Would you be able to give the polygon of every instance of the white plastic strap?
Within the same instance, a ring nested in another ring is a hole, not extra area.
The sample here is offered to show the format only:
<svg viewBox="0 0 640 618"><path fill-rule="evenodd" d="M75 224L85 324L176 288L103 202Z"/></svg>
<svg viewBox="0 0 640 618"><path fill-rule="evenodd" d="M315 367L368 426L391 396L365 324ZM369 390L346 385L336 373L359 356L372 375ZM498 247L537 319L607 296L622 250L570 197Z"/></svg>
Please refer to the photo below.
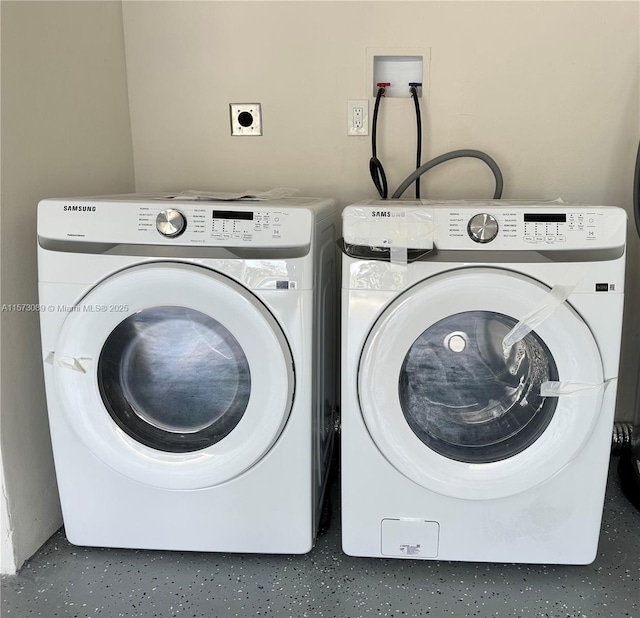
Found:
<svg viewBox="0 0 640 618"><path fill-rule="evenodd" d="M604 391L610 384L617 381L617 377L605 381L601 383L586 383L566 381L548 381L541 384L540 391L540 395L543 397L587 396L597 394Z"/></svg>
<svg viewBox="0 0 640 618"><path fill-rule="evenodd" d="M396 229L394 235L397 240L392 244L390 246L390 252L389 259L392 264L396 264L407 265L408 261L408 247L407 245L408 235L407 216L395 219L392 226Z"/></svg>
<svg viewBox="0 0 640 618"><path fill-rule="evenodd" d="M564 276L565 282L554 285L543 303L521 319L503 339L503 351L507 354L511 347L516 343L521 340L557 310L565 301L575 288L584 275L583 267L577 266L572 266Z"/></svg>
<svg viewBox="0 0 640 618"><path fill-rule="evenodd" d="M575 285L557 285L552 288L544 303L522 318L503 339L503 350L509 350L516 343L521 340L534 329L556 311L557 308L568 298L575 286Z"/></svg>
<svg viewBox="0 0 640 618"><path fill-rule="evenodd" d="M46 364L56 365L60 367L86 373L92 359L88 358L78 358L58 355L53 352L49 352L45 358Z"/></svg>
<svg viewBox="0 0 640 618"><path fill-rule="evenodd" d="M408 247L392 246L390 249L390 262L396 264L401 264L406 265L408 262Z"/></svg>
<svg viewBox="0 0 640 618"><path fill-rule="evenodd" d="M344 243L351 245L360 245L375 249L383 247L390 249L389 262L399 265L408 265L408 249L421 249L426 251L432 249L434 229L432 209L421 206L408 207L408 203L391 201L386 205L381 204L376 206L349 206L343 214L343 223Z"/></svg>

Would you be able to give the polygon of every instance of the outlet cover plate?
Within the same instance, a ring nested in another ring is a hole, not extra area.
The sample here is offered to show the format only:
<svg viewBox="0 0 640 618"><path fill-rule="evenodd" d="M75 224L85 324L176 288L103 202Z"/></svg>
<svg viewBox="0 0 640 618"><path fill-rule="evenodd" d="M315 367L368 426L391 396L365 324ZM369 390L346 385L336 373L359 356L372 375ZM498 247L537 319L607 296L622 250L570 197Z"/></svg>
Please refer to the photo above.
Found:
<svg viewBox="0 0 640 618"><path fill-rule="evenodd" d="M231 136L262 136L261 103L230 103Z"/></svg>

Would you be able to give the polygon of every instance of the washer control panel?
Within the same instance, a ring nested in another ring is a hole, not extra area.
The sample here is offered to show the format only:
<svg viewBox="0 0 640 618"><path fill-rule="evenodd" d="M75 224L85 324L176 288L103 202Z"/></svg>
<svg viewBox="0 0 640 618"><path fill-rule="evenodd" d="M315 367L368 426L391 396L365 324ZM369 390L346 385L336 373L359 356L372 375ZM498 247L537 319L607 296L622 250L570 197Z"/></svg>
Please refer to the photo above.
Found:
<svg viewBox="0 0 640 618"><path fill-rule="evenodd" d="M344 243L363 246L420 249L495 251L564 251L618 248L625 246L627 217L623 208L569 204L560 201L548 202L517 200L455 200L447 201L425 200L365 200L346 207L342 212Z"/></svg>
<svg viewBox="0 0 640 618"><path fill-rule="evenodd" d="M434 209L434 241L437 247L450 249L479 248L498 250L568 250L624 245L625 216L623 210L615 207L571 207L563 208L555 206L546 210L538 207L511 209L494 209L490 212L464 209L448 210ZM619 236L622 231L621 240L612 240L613 235Z"/></svg>
<svg viewBox="0 0 640 618"><path fill-rule="evenodd" d="M558 242L562 243L567 242L568 237L572 240L582 239L586 241L592 241L597 239L602 215L581 211L576 212L548 213L523 213L523 227L521 231L522 239L526 244L554 243Z"/></svg>

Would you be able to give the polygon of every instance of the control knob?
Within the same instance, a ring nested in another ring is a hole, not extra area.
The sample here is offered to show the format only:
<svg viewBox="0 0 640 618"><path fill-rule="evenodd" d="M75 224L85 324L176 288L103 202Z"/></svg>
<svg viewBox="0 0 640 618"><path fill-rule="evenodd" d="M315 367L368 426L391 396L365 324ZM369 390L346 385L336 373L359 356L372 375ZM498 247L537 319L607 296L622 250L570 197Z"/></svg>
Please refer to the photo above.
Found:
<svg viewBox="0 0 640 618"><path fill-rule="evenodd" d="M485 213L481 213L473 216L469 221L467 229L469 235L472 240L478 243L487 243L492 241L497 236L498 230L498 222L492 215Z"/></svg>
<svg viewBox="0 0 640 618"><path fill-rule="evenodd" d="M183 213L176 209L170 208L159 213L156 219L156 227L159 233L170 238L177 237L186 230L186 218Z"/></svg>

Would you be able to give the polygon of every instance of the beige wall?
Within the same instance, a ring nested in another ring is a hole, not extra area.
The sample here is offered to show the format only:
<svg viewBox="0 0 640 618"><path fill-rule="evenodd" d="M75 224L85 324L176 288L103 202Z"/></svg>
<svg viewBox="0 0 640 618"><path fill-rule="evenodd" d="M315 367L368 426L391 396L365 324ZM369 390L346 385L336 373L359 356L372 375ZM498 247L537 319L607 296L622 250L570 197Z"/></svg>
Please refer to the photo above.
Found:
<svg viewBox="0 0 640 618"><path fill-rule="evenodd" d="M37 303L36 238L36 204L42 197L133 191L133 168L127 94L121 9L120 2L1 2L2 103L1 116L2 145L1 304ZM2 316L1 349L1 451L8 510L2 528L3 572L11 571L12 564L19 566L62 524L50 444L43 384L38 313L4 312ZM14 552L15 561L6 557L7 552Z"/></svg>
<svg viewBox="0 0 640 618"><path fill-rule="evenodd" d="M505 175L505 197L554 199L623 206L631 213L632 168L639 135L640 3L596 2L125 2L123 10L137 191L206 188L237 190L281 186L299 188L303 194L335 196L343 203L376 195L368 175L370 138L346 136L346 100L370 97L371 85L367 79L367 48L431 48L429 96L424 101L424 160L456 148L478 148L494 156ZM380 116L379 151L393 188L410 172L414 158L414 116L410 99L385 100ZM633 364L637 364L640 345L640 254L634 229L630 226L628 290L618 418L631 418L635 384ZM490 197L493 190L490 173L477 161L449 163L423 177L423 196L438 198ZM262 102L264 135L258 138L230 137L228 107L229 102Z"/></svg>

